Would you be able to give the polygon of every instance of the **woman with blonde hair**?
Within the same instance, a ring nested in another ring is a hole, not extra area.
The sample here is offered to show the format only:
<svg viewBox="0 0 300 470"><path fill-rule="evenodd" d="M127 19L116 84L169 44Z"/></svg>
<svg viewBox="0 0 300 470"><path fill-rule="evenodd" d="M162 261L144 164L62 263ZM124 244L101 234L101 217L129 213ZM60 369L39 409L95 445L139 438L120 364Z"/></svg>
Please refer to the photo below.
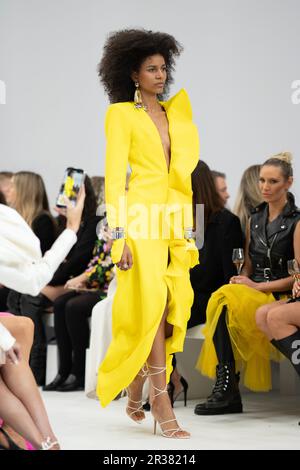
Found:
<svg viewBox="0 0 300 470"><path fill-rule="evenodd" d="M257 164L249 167L245 170L242 176L238 192L233 211L233 213L239 217L241 224L242 229L244 234L246 233L246 229L249 218L251 214L251 211L263 201L261 193L259 189L259 176L261 165Z"/></svg>
<svg viewBox="0 0 300 470"><path fill-rule="evenodd" d="M207 401L196 406L195 413L201 415L210 415L242 412L242 402L238 386L239 378L236 369L244 368L244 384L253 391L267 391L271 389L271 376L270 359L280 360L279 353L257 326L255 315L258 308L279 299L285 299L291 291L293 280L287 269L287 260L295 258L300 261L300 210L296 207L293 195L289 191L293 181L293 172L290 154L284 153L275 155L265 161L260 170L259 186L264 202L257 207L251 216L247 227L244 268L241 275L233 276L228 284L223 286L213 293L207 306L207 321L204 330L205 340L198 363L200 371L212 378L217 374L217 381L211 395Z"/></svg>
<svg viewBox="0 0 300 470"><path fill-rule="evenodd" d="M51 247L56 237L56 228L54 220L50 213L48 198L42 177L38 174L32 172L22 171L15 174L12 178L12 183L7 198L8 205L14 208L25 220L39 239L41 243L41 250L43 254Z"/></svg>

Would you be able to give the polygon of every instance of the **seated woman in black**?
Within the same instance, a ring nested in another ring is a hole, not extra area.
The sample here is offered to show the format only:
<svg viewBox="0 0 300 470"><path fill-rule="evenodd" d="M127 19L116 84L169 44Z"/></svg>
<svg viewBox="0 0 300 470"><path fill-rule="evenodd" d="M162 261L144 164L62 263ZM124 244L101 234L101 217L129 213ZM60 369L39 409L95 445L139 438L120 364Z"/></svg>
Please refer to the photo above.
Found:
<svg viewBox="0 0 300 470"><path fill-rule="evenodd" d="M59 368L58 373L53 381L42 389L46 391L51 391L55 390L65 392L70 391L83 390L84 386L86 350L89 344L90 330L88 320L92 313L93 308L98 302L106 297L109 284L114 275L113 269L114 265L111 259L110 252L112 243L107 232L103 229L99 235L99 239L96 241L93 256L86 270L80 275L69 280L65 285L66 289L74 289L60 296L54 301L55 331L59 355Z"/></svg>
<svg viewBox="0 0 300 470"><path fill-rule="evenodd" d="M196 210L196 204L204 204L204 242L203 246L199 251L199 256L200 264L194 267L190 272L191 283L194 291L194 302L191 311L191 316L188 324L188 328L205 323L206 319L206 308L211 294L221 286L229 282L230 278L235 274L236 270L232 262L232 254L233 248L239 248L243 246L243 236L239 218L226 209L216 189L211 172L207 164L200 160L192 174L192 182L194 213ZM169 389L172 404L183 390L186 398L187 384L184 378L180 376L176 368L175 356L173 362L173 372L171 376Z"/></svg>
<svg viewBox="0 0 300 470"><path fill-rule="evenodd" d="M207 321L204 329L205 341L201 351L198 366L201 372L213 378L216 370L217 380L212 393L206 402L198 404L195 409L195 414L217 414L242 412L242 404L238 385L239 377L236 373L236 365L244 368L244 384L253 391L268 391L271 387L271 376L270 359L279 359L278 352L256 325L255 314L258 307L273 302L278 298L286 298L292 287L292 279L287 270L287 260L294 258L300 259L300 212L295 205L293 196L288 191L293 181L290 155L280 154L267 160L261 167L259 185L265 202L258 206L251 217L246 236L245 263L242 275L231 277L231 284L225 285L212 294L207 307Z"/></svg>
<svg viewBox="0 0 300 470"><path fill-rule="evenodd" d="M194 301L191 313L191 317L188 324L188 328L205 323L206 319L206 307L211 294L223 285L228 283L231 277L236 273L236 269L232 261L232 252L234 248L243 248L243 237L239 218L225 208L215 188L214 182L209 168L206 163L200 161L192 174L193 204L204 204L204 242L203 246L199 251L199 256L200 264L194 267L190 272L191 283L194 291Z"/></svg>

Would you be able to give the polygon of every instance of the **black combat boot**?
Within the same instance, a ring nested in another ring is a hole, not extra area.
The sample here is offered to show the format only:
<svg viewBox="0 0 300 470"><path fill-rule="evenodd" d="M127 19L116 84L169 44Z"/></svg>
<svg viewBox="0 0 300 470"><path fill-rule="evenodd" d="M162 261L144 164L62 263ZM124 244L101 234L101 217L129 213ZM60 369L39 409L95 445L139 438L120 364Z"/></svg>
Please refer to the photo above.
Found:
<svg viewBox="0 0 300 470"><path fill-rule="evenodd" d="M235 367L234 363L225 363L217 365L216 370L217 379L211 395L207 399L207 401L196 405L194 412L198 415L213 415L233 413L243 413L243 407L238 385L239 381L239 373L235 374Z"/></svg>

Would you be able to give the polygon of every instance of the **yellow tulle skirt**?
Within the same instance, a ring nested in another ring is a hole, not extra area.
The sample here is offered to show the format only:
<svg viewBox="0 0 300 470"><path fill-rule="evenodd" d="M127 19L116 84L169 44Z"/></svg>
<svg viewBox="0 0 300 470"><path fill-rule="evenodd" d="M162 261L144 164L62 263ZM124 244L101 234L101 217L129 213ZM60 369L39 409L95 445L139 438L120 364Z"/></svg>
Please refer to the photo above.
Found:
<svg viewBox="0 0 300 470"><path fill-rule="evenodd" d="M273 346L263 332L259 330L256 324L255 317L256 310L261 306L276 301L272 293L264 293L244 285L229 284L222 287L212 294L207 307L207 321L202 331L205 337L204 344L197 362L196 367L203 374L213 379L216 375L216 366L218 362L213 341L213 338L220 315L224 306L227 306L227 324L237 368L244 371L244 385L248 388L254 391L268 391L272 388L271 373L271 360L279 361L282 356ZM287 297L283 295L281 298Z"/></svg>

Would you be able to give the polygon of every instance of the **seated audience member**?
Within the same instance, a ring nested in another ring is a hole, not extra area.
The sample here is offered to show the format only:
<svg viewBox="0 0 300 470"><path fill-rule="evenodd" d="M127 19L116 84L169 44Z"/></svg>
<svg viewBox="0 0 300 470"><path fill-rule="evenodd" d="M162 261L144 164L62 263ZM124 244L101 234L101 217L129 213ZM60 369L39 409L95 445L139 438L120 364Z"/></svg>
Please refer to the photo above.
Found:
<svg viewBox="0 0 300 470"><path fill-rule="evenodd" d="M244 384L253 391L268 391L271 387L270 359L279 359L279 353L257 327L255 319L255 312L261 306L287 297L292 287L292 279L287 270L287 260L295 258L300 260L300 212L295 205L294 198L289 191L293 181L293 174L290 154L284 153L268 158L260 170L259 186L264 202L253 211L247 230L245 256L245 263L242 274L231 277L231 284L225 285L212 294L207 307L207 321L203 331L205 339L198 362L198 366L202 373L212 378L217 374L217 380L212 392L207 401L196 406L195 413L201 415L232 413L242 413L242 403L238 385L239 377L236 368L244 367Z"/></svg>
<svg viewBox="0 0 300 470"><path fill-rule="evenodd" d="M32 172L22 171L14 174L11 180L10 188L7 194L6 200L9 206L15 209L23 218L31 228L40 241L40 247L43 254L52 246L56 238L56 226L53 218L50 212L47 194L43 180L41 176ZM24 308L18 303L22 304L27 296L23 296L15 291L9 291L7 299L7 306L10 311L16 313ZM39 330L36 328L35 336L39 335ZM35 355L34 348L31 354Z"/></svg>
<svg viewBox="0 0 300 470"><path fill-rule="evenodd" d="M280 300L276 302L262 306L256 311L256 322L261 331L263 331L271 343L285 356L289 359L299 376L300 376L300 362L299 358L300 354L300 302L300 281L296 279L293 285L293 298L288 301Z"/></svg>
<svg viewBox="0 0 300 470"><path fill-rule="evenodd" d="M221 199L215 187L211 172L206 163L200 160L192 174L192 183L194 211L196 204L204 204L204 242L203 246L199 251L199 256L200 264L191 269L190 274L191 283L194 291L194 301L191 313L191 317L188 324L188 328L205 323L206 319L206 309L208 301L212 293L225 284L227 284L232 276L236 273L236 269L232 261L232 252L234 248L243 248L243 240L240 222L238 217L225 208Z"/></svg>
<svg viewBox="0 0 300 470"><path fill-rule="evenodd" d="M37 387L31 370L28 364L28 360L33 338L33 330L34 326L30 319L22 317L6 316L0 315L0 415L7 425L26 439L33 445L35 449L48 450L59 450L59 445L51 427L41 396ZM0 450L17 450L21 449L11 438L9 434L1 426L0 431Z"/></svg>
<svg viewBox="0 0 300 470"><path fill-rule="evenodd" d="M90 260L96 238L96 227L100 217L95 216L96 210L96 202L94 192L90 183L90 179L86 176L85 181L85 189L86 195L80 228L77 234L77 241L55 273L53 277L46 287L43 288L38 296L25 295L14 292L10 293L8 297L8 306L10 312L18 315L27 316L33 320L35 325L35 335L30 360L31 366L38 385L45 385L46 356L46 338L42 315L48 308L52 306L55 299L65 292L64 287L65 283L72 277L76 276L82 272Z"/></svg>
<svg viewBox="0 0 300 470"><path fill-rule="evenodd" d="M194 212L195 214L196 204L204 204L204 242L203 246L199 251L200 264L191 269L190 274L191 283L194 291L194 300L191 312L191 316L188 324L188 328L205 323L206 319L206 310L207 304L212 293L224 284L228 283L230 279L236 272L235 268L232 262L232 248L243 247L243 239L239 219L228 210L224 208L224 200L222 200L215 186L211 171L206 163L199 161L192 174L192 181ZM172 404L183 391L185 395L185 404L188 385L183 377L181 377L176 368L176 360L174 355L173 362L173 371L169 385L169 392Z"/></svg>
<svg viewBox="0 0 300 470"><path fill-rule="evenodd" d="M57 375L51 383L43 388L46 392L54 390L63 392L80 390L84 389L86 350L89 344L90 331L89 327L88 318L91 316L93 307L100 301L106 297L109 283L113 277L113 264L110 256L111 242L107 231L102 230L96 242L92 258L86 270L80 275L67 281L65 289L73 289L69 292L60 296L54 301L55 331L59 355L59 370Z"/></svg>
<svg viewBox="0 0 300 470"><path fill-rule="evenodd" d="M225 207L230 197L227 186L226 177L225 173L220 172L212 170L211 172L214 182L217 191L222 201L224 207Z"/></svg>
<svg viewBox="0 0 300 470"><path fill-rule="evenodd" d="M20 361L17 368L6 366L0 369L0 409L0 413L14 429L32 442L38 448L46 449L59 448L49 424L48 419L30 369L25 363L28 359L32 342L33 330L33 325L31 321L25 318L13 317L6 313L0 315L1 319L0 328L0 352L1 362L5 363L7 358L11 362ZM4 284L11 288L19 288L23 293L27 292L34 295L46 284L75 242L81 219L85 195L84 188L81 188L76 207L71 206L67 200L67 228L42 259L39 241L26 223L16 211L0 203L0 283ZM17 447L2 427L0 442L3 448L16 449ZM15 338L19 341L22 347L22 358L20 354L20 347L15 342ZM9 391L6 390L9 383Z"/></svg>
<svg viewBox="0 0 300 470"><path fill-rule="evenodd" d="M56 229L54 221L50 213L48 199L44 183L40 175L30 172L18 172L10 178L6 188L6 201L9 206L15 209L19 213L32 229L35 234L40 240L42 255L51 247L55 240L56 236ZM9 289L0 290L1 311L7 310L7 301Z"/></svg>
<svg viewBox="0 0 300 470"><path fill-rule="evenodd" d="M259 178L261 165L256 164L249 167L245 170L242 176L233 211L239 218L241 223L242 229L245 235L247 226L251 213L251 211L261 203L263 202L262 194L259 188Z"/></svg>

